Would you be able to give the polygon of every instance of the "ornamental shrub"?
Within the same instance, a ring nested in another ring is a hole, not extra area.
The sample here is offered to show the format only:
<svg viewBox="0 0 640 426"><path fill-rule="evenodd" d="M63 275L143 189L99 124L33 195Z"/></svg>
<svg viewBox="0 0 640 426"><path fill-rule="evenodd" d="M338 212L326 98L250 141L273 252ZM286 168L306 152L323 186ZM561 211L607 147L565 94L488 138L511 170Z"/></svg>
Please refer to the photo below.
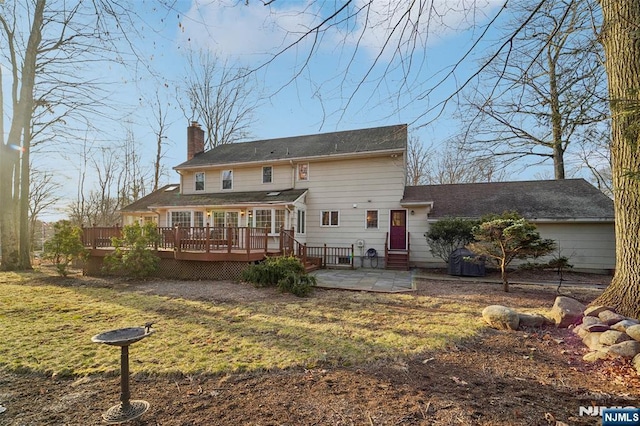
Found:
<svg viewBox="0 0 640 426"><path fill-rule="evenodd" d="M137 279L147 277L157 271L159 263L159 258L155 252L159 240L159 236L156 225L150 221L142 226L137 223L123 227L122 238L112 237L112 243L114 247L114 251L105 257L103 271L110 273L117 273L127 275Z"/></svg>
<svg viewBox="0 0 640 426"><path fill-rule="evenodd" d="M552 253L556 246L554 240L542 239L535 225L529 222L518 214L513 212L506 212L499 216L488 216L478 225L474 229L474 236L476 241L469 244L468 248L475 253L484 257L495 264L500 270L503 283L503 288L505 292L509 291L507 268L514 259L536 258Z"/></svg>
<svg viewBox="0 0 640 426"><path fill-rule="evenodd" d="M316 283L315 277L308 276L303 265L298 258L291 256L282 256L278 257L269 257L260 263L252 265L242 273L245 281L253 283L255 287L277 287L283 292L289 292L297 296L305 296L309 294Z"/></svg>
<svg viewBox="0 0 640 426"><path fill-rule="evenodd" d="M54 236L45 242L43 249L43 258L49 260L53 261L59 274L65 277L68 275L68 268L72 261L77 260L84 260L89 252L84 247L81 237L82 231L79 227L72 225L70 221L66 220L62 220L54 224Z"/></svg>
<svg viewBox="0 0 640 426"><path fill-rule="evenodd" d="M450 256L456 249L464 247L474 240L473 229L478 223L477 221L461 218L444 218L429 225L429 231L424 234L426 238L431 252L433 256L441 258L444 262L448 263Z"/></svg>

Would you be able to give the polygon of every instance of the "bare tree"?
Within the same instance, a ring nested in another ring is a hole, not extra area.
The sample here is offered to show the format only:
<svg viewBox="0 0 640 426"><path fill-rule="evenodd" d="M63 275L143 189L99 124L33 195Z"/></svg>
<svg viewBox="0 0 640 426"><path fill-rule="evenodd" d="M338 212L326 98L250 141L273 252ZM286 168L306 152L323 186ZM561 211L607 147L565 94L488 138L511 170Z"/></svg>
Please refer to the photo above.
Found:
<svg viewBox="0 0 640 426"><path fill-rule="evenodd" d="M503 165L498 165L495 158L478 157L470 156L468 151L461 142L454 140L450 140L445 146L433 159L433 162L428 169L427 180L428 184L447 184L470 183L500 181L505 179L506 171Z"/></svg>
<svg viewBox="0 0 640 426"><path fill-rule="evenodd" d="M188 115L186 112L187 108L182 107L189 121L195 120L202 124L205 130L205 148L210 149L221 144L232 143L248 138L251 126L254 122L254 114L259 104L260 95L253 75L243 68L233 68L225 61L221 60L206 51L198 54L191 52L188 57L188 69L184 89L190 102Z"/></svg>
<svg viewBox="0 0 640 426"><path fill-rule="evenodd" d="M122 62L126 54L120 51L116 56L113 41L122 36L125 40L134 33L129 31L133 26L126 24L132 13L112 0L89 2L68 2L60 0L7 0L0 3L0 53L10 74L10 111L3 111L3 115L11 117L10 129L1 145L0 166L0 221L1 268L6 269L30 269L29 242L29 168L33 148L41 144L74 140L65 137L79 126L92 122L87 116L105 107L108 97L96 81L83 78L83 72L112 58ZM6 86L0 85L0 92Z"/></svg>
<svg viewBox="0 0 640 426"><path fill-rule="evenodd" d="M554 0L544 3L528 26L514 39L514 47L509 55L493 61L482 74L478 84L467 99L468 109L462 112L469 126L466 138L475 154L486 158L499 156L505 165L520 160L535 164L552 160L555 179L564 179L567 171L566 157L572 147L578 153L581 147L590 144L592 136L608 117L605 71L601 58L602 53L594 32L594 18L591 1L575 0ZM530 16L534 5L527 1L509 4L518 16Z"/></svg>
<svg viewBox="0 0 640 426"><path fill-rule="evenodd" d="M56 205L61 199L60 195L56 195L61 188L62 185L54 180L53 174L47 171L39 171L31 167L30 170L30 180L29 209L30 241L33 242L35 239L35 234L39 220L39 215L44 211Z"/></svg>
<svg viewBox="0 0 640 426"><path fill-rule="evenodd" d="M430 149L426 148L417 136L411 135L409 138L407 150L407 185L422 185L426 183L428 173L432 155Z"/></svg>
<svg viewBox="0 0 640 426"><path fill-rule="evenodd" d="M154 121L153 126L156 139L156 149L153 170L153 182L152 191L156 191L160 185L160 180L163 173L163 168L162 161L165 155L164 150L166 143L168 126L171 124L167 122L169 104L164 102L160 99L160 95L158 91L156 91L154 100L152 103L152 109Z"/></svg>

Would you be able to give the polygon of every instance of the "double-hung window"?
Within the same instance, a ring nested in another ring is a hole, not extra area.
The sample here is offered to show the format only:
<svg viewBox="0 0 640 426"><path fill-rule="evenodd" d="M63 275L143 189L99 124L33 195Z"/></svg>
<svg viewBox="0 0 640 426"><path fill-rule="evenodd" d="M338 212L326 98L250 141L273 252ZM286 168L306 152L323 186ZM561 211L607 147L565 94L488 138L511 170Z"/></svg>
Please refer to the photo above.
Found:
<svg viewBox="0 0 640 426"><path fill-rule="evenodd" d="M306 211L304 210L298 210L297 213L297 233L301 234L305 234L306 224Z"/></svg>
<svg viewBox="0 0 640 426"><path fill-rule="evenodd" d="M335 227L339 226L339 211L335 210L329 211L321 211L321 227Z"/></svg>
<svg viewBox="0 0 640 426"><path fill-rule="evenodd" d="M268 183L272 183L273 179L273 170L272 166L264 166L262 169L262 183L264 184Z"/></svg>
<svg viewBox="0 0 640 426"><path fill-rule="evenodd" d="M205 187L205 173L203 172L196 172L195 175L195 191L204 191Z"/></svg>
<svg viewBox="0 0 640 426"><path fill-rule="evenodd" d="M222 176L222 189L225 190L229 190L233 189L233 171L231 170L224 170L221 172Z"/></svg>
<svg viewBox="0 0 640 426"><path fill-rule="evenodd" d="M366 229L378 229L378 210L367 210L366 213Z"/></svg>

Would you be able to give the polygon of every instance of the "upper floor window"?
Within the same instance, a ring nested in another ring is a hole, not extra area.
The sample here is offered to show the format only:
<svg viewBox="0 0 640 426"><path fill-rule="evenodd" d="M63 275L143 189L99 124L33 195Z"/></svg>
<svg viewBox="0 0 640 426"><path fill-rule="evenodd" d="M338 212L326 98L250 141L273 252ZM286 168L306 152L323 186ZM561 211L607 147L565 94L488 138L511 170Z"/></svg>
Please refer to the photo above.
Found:
<svg viewBox="0 0 640 426"><path fill-rule="evenodd" d="M309 164L307 163L299 163L297 169L297 179L300 181L306 181L308 180L309 170Z"/></svg>
<svg viewBox="0 0 640 426"><path fill-rule="evenodd" d="M321 226L326 227L335 227L339 226L339 211L321 211Z"/></svg>
<svg viewBox="0 0 640 426"><path fill-rule="evenodd" d="M205 187L205 173L203 172L199 172L195 173L195 190L198 191L204 191Z"/></svg>
<svg viewBox="0 0 640 426"><path fill-rule="evenodd" d="M377 229L378 227L378 211L376 210L367 210L366 213L366 229Z"/></svg>
<svg viewBox="0 0 640 426"><path fill-rule="evenodd" d="M262 169L262 183L272 183L273 176L272 175L273 173L272 166L264 166Z"/></svg>
<svg viewBox="0 0 640 426"><path fill-rule="evenodd" d="M226 170L222 171L222 189L233 189L233 171L231 170Z"/></svg>

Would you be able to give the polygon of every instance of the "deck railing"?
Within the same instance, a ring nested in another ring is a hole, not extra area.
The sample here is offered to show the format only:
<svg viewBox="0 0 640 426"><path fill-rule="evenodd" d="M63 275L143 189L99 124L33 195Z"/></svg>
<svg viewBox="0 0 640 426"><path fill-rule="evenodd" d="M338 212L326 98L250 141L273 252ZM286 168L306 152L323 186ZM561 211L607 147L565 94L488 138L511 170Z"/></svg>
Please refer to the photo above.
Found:
<svg viewBox="0 0 640 426"><path fill-rule="evenodd" d="M320 259L320 267L326 267L327 265L334 266L348 266L353 269L354 267L354 246L346 247L330 247L325 244L321 246L309 246L298 241L294 237L294 230L286 230L282 229L280 235L280 252L284 255L293 255L299 258L305 264L309 261L313 263L312 259Z"/></svg>
<svg viewBox="0 0 640 426"><path fill-rule="evenodd" d="M230 252L239 250L246 251L261 251L267 252L268 236L268 230L263 228L243 227L160 227L156 228L159 235L158 243L156 248L160 250L174 250L180 252L184 251L215 252L225 251ZM113 247L112 237L120 238L122 234L122 227L100 227L84 228L82 238L84 246L96 249Z"/></svg>

